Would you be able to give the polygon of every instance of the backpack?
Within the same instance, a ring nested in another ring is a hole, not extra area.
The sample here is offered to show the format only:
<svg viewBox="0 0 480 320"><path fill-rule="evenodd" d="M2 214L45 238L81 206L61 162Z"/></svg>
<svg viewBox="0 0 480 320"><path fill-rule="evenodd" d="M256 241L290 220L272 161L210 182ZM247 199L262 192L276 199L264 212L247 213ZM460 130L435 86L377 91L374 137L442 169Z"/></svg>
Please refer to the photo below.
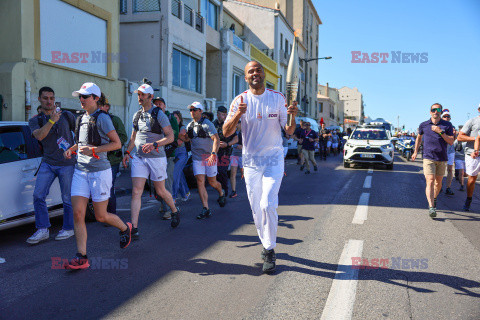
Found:
<svg viewBox="0 0 480 320"><path fill-rule="evenodd" d="M195 125L193 120L187 127L187 134L190 139L193 139L194 137L194 127L198 128L197 129L197 138L207 138L208 136L204 129L202 125L205 119L206 118L202 118L199 123L196 124Z"/></svg>
<svg viewBox="0 0 480 320"><path fill-rule="evenodd" d="M101 138L96 123L98 118L100 114L105 114L109 115L104 111L99 109L96 112L91 115L90 114L90 119L88 123L87 140L88 145L99 146L101 145ZM75 131L75 138L77 145L79 142L79 138L80 126L84 113L79 116L78 116L76 120Z"/></svg>
<svg viewBox="0 0 480 320"><path fill-rule="evenodd" d="M152 109L151 116L151 123L150 121L151 132L158 134L162 134L163 132L162 127L161 127L159 122L158 121L158 114L161 109L159 108L161 107L155 107ZM135 131L139 132L138 122L140 117L142 113L142 108L140 108L135 115L133 122L133 126Z"/></svg>

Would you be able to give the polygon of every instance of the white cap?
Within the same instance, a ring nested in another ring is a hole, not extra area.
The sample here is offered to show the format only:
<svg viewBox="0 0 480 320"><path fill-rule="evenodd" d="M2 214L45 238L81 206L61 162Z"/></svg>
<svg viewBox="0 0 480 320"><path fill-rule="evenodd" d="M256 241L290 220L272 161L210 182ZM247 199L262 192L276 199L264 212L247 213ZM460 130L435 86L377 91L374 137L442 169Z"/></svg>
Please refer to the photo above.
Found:
<svg viewBox="0 0 480 320"><path fill-rule="evenodd" d="M201 110L202 110L203 113L204 109L203 105L199 102L196 101L192 103L189 107L191 106L195 108L197 108Z"/></svg>
<svg viewBox="0 0 480 320"><path fill-rule="evenodd" d="M102 96L101 95L101 91L99 87L94 83L90 82L86 82L88 83L84 83L81 87L80 90L72 92L72 96L77 97L81 95L88 95L93 94L98 97Z"/></svg>
<svg viewBox="0 0 480 320"><path fill-rule="evenodd" d="M142 84L135 92L136 93L138 93L138 91L142 92L146 94L150 94L152 95L154 94L154 90L153 89L150 85L146 84Z"/></svg>

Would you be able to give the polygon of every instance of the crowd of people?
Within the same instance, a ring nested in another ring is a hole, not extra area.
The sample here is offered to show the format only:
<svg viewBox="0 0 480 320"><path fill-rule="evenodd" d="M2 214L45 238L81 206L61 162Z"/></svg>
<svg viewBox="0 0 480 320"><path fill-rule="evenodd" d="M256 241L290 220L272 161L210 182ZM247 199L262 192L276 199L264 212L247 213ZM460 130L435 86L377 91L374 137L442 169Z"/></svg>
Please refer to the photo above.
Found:
<svg viewBox="0 0 480 320"><path fill-rule="evenodd" d="M452 120L450 110L444 109L441 104L435 103L430 108L430 119L420 124L416 139L414 152L412 156L412 160L416 159L421 146L423 147L423 168L426 181L426 193L429 209L429 216L434 219L437 215L437 198L442 190L442 182L446 171L447 173L445 194L450 196L455 194L452 188L452 183L454 176L459 182L459 191L464 191L465 177L467 178L466 198L463 207L463 211L469 211L472 201L475 185L480 169L480 160L479 156L480 144L480 117L469 119L463 126L459 126L459 131L452 125L451 120ZM480 113L480 105L478 110Z"/></svg>
<svg viewBox="0 0 480 320"><path fill-rule="evenodd" d="M132 133L129 140L121 119L109 113L110 104L98 86L91 82L85 83L71 95L79 98L83 113L76 117L70 112L55 107L55 93L51 87L42 87L39 91L39 113L28 121L33 135L39 142L43 151L42 162L38 171L34 195L35 218L37 231L26 241L32 245L48 239L50 225L46 200L50 188L55 178L59 179L64 209L63 226L55 239L62 240L76 236L77 254L65 265L65 269L85 269L89 267L87 255L87 231L85 220L87 206L91 205L97 221L119 229L120 248L125 248L140 237L139 226L142 197L147 180L151 181L157 198L161 203L162 218L171 220L171 227L176 228L180 223L180 210L176 200L187 201L191 195L183 171L188 159L187 147L191 151L193 172L195 177L202 206L196 219L208 219L212 214L208 201L206 182L218 193L218 206L225 207L230 186L230 198L236 198L237 175L239 166L246 183L248 197L259 236L264 247L262 254L264 272L273 272L275 268L275 254L273 249L276 245L278 194L284 171L282 135L293 135L296 126L286 125L287 113L294 118L297 112L296 104L287 107L285 98L281 93L265 88L265 74L261 63L253 61L245 66L245 79L250 88L235 98L230 107L230 112L223 106L218 107L216 121L200 102L193 102L187 107L192 120L185 126L181 112L177 111L170 113L161 97L154 98L154 89L148 84L142 84L136 91L140 108L132 117ZM121 165L131 167L132 188L130 221L124 222L116 213L115 181ZM304 137L305 151L308 143L314 140L315 133L309 133Z"/></svg>

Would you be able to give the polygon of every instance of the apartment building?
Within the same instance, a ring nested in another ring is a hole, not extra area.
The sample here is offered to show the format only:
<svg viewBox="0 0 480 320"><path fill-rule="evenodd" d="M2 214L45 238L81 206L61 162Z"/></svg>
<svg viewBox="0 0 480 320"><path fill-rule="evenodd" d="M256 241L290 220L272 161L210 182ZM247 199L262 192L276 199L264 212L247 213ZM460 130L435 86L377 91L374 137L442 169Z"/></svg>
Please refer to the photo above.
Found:
<svg viewBox="0 0 480 320"><path fill-rule="evenodd" d="M328 83L327 82L325 86L318 84L318 93L317 97L319 100L319 112L324 119L328 126L338 126L343 127L344 123L344 102L340 98L340 94L339 90L333 87L330 87ZM325 120L328 119L328 122ZM322 102L324 105L322 106ZM326 101L328 104L327 106Z"/></svg>
<svg viewBox="0 0 480 320"><path fill-rule="evenodd" d="M344 112L346 121L350 123L351 121L346 120L351 120L362 123L364 118L364 109L363 96L356 87L353 88L343 87L339 89L340 95L340 100L342 100L344 104Z"/></svg>
<svg viewBox="0 0 480 320"><path fill-rule="evenodd" d="M0 33L0 40L4 45L0 53L0 120L24 121L34 115L38 106L38 90L44 86L52 87L56 95L56 100L62 109L81 110L79 99L72 96L72 91L78 90L84 82L95 82L107 96L112 106L112 112L125 119L125 107L127 82L119 80L119 66L126 57L121 56L118 37L119 27L119 1L85 0L1 0L0 29L9 31Z"/></svg>
<svg viewBox="0 0 480 320"><path fill-rule="evenodd" d="M293 30L299 31L299 37L300 43L299 48L299 52L301 71L300 94L300 114L311 117L315 117L318 106L317 95L318 73L319 61L315 59L319 57L319 38L318 27L322 22L311 0L229 0L224 3L237 2L251 3L256 5L274 9L282 13ZM267 24L264 24L262 28L266 28Z"/></svg>

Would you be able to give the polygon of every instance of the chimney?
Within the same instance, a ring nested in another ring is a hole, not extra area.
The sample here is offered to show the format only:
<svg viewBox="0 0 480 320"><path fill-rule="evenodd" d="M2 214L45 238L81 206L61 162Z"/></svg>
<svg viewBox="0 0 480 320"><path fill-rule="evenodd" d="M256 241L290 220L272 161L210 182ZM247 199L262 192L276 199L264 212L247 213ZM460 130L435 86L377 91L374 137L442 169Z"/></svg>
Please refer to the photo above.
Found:
<svg viewBox="0 0 480 320"><path fill-rule="evenodd" d="M328 93L329 85L327 81L326 86L326 92L325 96L329 97L329 91Z"/></svg>

